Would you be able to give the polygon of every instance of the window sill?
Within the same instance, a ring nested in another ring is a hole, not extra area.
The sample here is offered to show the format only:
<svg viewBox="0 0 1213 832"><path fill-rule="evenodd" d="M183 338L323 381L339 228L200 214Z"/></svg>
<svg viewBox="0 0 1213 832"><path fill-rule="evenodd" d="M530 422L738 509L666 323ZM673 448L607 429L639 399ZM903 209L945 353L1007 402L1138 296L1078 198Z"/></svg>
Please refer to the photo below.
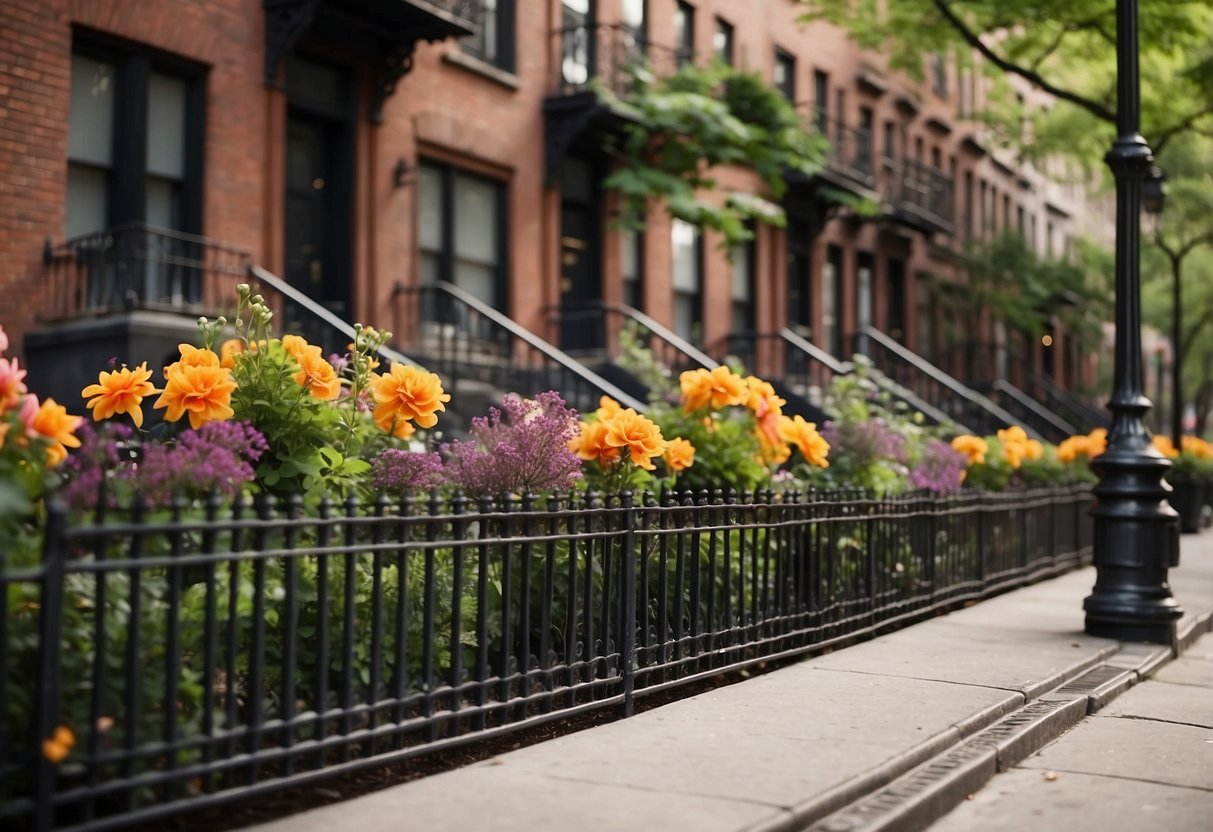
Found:
<svg viewBox="0 0 1213 832"><path fill-rule="evenodd" d="M514 73L504 70L478 58L472 56L457 48L443 53L443 61L455 65L485 78L511 90L518 90L521 86L520 80Z"/></svg>

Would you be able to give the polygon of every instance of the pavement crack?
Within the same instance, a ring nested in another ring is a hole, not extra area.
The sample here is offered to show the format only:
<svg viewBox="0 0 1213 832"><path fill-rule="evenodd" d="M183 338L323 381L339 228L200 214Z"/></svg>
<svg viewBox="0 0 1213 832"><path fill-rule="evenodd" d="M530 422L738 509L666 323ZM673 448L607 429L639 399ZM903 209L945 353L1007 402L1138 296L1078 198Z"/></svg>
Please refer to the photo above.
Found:
<svg viewBox="0 0 1213 832"><path fill-rule="evenodd" d="M824 672L847 673L885 678L910 679L970 688L979 688L1016 694L1023 698L1026 704L1027 698L1022 689L974 683L959 682L951 680L909 675L883 673L843 668L811 668L817 672Z"/></svg>
<svg viewBox="0 0 1213 832"><path fill-rule="evenodd" d="M652 787L633 783L607 782L603 780L546 773L542 773L543 777L560 781L590 785L614 787L656 794L675 795L698 798L706 798L791 812L792 807L760 800L754 800L717 793L705 793Z"/></svg>
<svg viewBox="0 0 1213 832"><path fill-rule="evenodd" d="M1102 778L1176 788L1205 793L1213 793L1213 788L1178 783L1146 778L1112 774L1101 772L1095 772L1033 765L1035 766L1017 766L1017 768L1030 771L1042 771L1046 770L1060 774L1070 774L1082 776Z"/></svg>
<svg viewBox="0 0 1213 832"><path fill-rule="evenodd" d="M1180 726L1189 727L1205 730L1209 730L1213 727L1205 724L1195 723L1134 714L1099 714L1096 716L1100 718L1117 719L1122 719L1161 723Z"/></svg>

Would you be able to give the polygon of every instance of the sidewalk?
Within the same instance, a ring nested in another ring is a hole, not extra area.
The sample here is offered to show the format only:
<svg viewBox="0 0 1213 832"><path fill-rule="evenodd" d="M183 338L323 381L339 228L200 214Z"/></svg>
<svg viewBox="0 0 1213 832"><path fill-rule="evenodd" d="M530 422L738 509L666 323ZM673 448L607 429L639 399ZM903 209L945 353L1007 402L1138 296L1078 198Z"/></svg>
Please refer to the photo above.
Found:
<svg viewBox="0 0 1213 832"><path fill-rule="evenodd" d="M820 657L623 720L512 752L497 758L256 827L261 832L298 832L485 829L497 832L561 832L578 826L595 830L693 830L732 832L769 830L882 828L920 828L988 781L995 771L1008 769L1081 720L1088 712L1170 659L1170 650L1088 637L1083 632L1082 600L1093 585L1094 570L1085 569ZM1213 622L1213 533L1182 539L1182 566L1170 573L1174 591L1187 613L1179 628L1188 645ZM1182 773L1184 760L1162 757L1163 748L1125 736L1123 753L1160 772ZM1039 764L1065 769L1064 759L1052 750L1002 778L1040 778ZM1184 702L1139 704L1127 697L1116 704L1123 708L1151 708L1197 725ZM1135 727L1163 732L1200 729L1151 721ZM1180 783L1211 775L1208 763ZM1168 675L1183 674L1192 662L1167 667ZM1079 784L1091 776L1067 773L1061 776Z"/></svg>
<svg viewBox="0 0 1213 832"><path fill-rule="evenodd" d="M1107 831L1163 829L1173 832L1202 832L1213 826L1213 635L1205 635L1180 659L1162 668L1156 675L1015 768L998 776L932 828L933 832L966 832L970 830L1020 830L1028 827L1039 832L1097 829Z"/></svg>

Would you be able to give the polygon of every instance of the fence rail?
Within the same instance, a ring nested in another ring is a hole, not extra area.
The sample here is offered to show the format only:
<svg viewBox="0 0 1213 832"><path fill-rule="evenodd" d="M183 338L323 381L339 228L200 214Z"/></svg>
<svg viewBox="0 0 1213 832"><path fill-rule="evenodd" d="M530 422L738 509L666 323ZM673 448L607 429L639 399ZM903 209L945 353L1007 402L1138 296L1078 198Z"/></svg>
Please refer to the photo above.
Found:
<svg viewBox="0 0 1213 832"><path fill-rule="evenodd" d="M306 509L298 498L153 507L104 505L94 517L70 519L52 506L42 560L0 566L0 826L14 830L103 830L217 804L367 766L424 755L461 743L592 709L612 708L627 716L638 697L774 658L789 657L1074 567L1090 556L1089 490L1077 486L1006 494L908 495L881 500L859 493L596 495L470 501L464 497L328 502ZM44 754L43 743L62 724L77 735L73 752L57 765Z"/></svg>

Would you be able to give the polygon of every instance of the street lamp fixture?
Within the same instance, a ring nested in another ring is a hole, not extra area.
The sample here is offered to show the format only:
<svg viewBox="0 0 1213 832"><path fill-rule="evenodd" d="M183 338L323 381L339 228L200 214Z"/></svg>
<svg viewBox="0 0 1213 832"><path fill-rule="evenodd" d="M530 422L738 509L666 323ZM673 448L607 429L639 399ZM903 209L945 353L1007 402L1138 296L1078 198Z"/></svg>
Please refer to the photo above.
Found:
<svg viewBox="0 0 1213 832"><path fill-rule="evenodd" d="M1147 172L1143 188L1142 199L1142 206L1145 212L1153 216L1160 215L1163 211L1168 191L1166 171L1156 165L1151 165Z"/></svg>
<svg viewBox="0 0 1213 832"><path fill-rule="evenodd" d="M1100 479L1094 490L1094 561L1097 572L1094 590L1084 601L1085 629L1089 634L1113 639L1173 644L1181 611L1167 583L1168 569L1178 565L1178 515L1166 501L1170 490L1162 479L1172 463L1154 447L1143 420L1152 405L1143 392L1140 285L1140 218L1146 182L1154 163L1150 147L1140 133L1140 87L1138 57L1138 20L1136 0L1117 0L1117 137L1105 159L1117 181L1115 363L1112 397L1108 406L1113 418L1105 452L1090 463Z"/></svg>

